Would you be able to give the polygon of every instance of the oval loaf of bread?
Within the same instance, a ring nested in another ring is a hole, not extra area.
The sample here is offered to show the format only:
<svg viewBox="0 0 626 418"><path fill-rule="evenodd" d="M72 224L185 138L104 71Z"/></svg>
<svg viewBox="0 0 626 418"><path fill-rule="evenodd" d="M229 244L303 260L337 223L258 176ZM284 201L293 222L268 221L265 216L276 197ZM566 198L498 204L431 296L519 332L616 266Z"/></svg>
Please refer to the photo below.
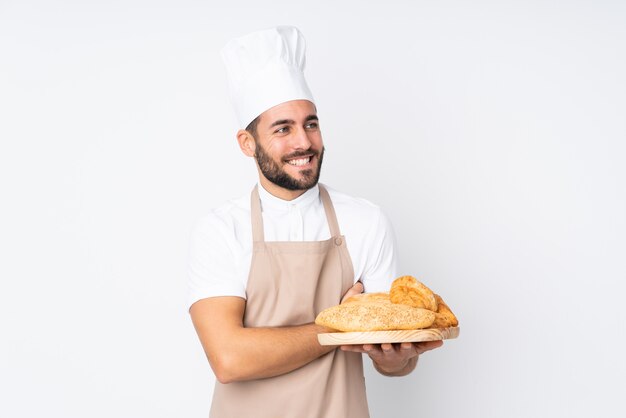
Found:
<svg viewBox="0 0 626 418"><path fill-rule="evenodd" d="M397 330L410 330L430 328L441 328L456 327L459 322L448 306L439 295L434 294L429 288L411 276L402 276L393 281L390 292L364 293L351 296L339 305L327 308L318 314L315 323L335 330L347 332L384 331Z"/></svg>
<svg viewBox="0 0 626 418"><path fill-rule="evenodd" d="M406 305L396 304L383 300L379 301L360 302L356 301L346 303L324 309L316 318L315 323L330 328L346 332L369 331L406 330L427 328L435 321L435 313L426 309L414 308Z"/></svg>

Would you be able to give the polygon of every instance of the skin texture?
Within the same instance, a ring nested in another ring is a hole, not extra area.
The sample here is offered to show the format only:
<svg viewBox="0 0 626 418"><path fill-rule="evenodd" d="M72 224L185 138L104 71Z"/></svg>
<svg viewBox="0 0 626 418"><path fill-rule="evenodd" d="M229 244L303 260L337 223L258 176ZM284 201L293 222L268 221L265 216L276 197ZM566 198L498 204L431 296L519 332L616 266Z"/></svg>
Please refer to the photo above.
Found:
<svg viewBox="0 0 626 418"><path fill-rule="evenodd" d="M306 364L322 355L332 351L335 347L319 345L316 334L332 331L324 327L313 324L292 327L270 328L246 328L242 325L245 308L245 300L239 297L214 297L200 300L191 306L190 313L195 328L216 378L222 383L227 383L276 376L293 370ZM362 283L358 282L347 291L342 300L363 291ZM216 322L213 318L220 318Z"/></svg>
<svg viewBox="0 0 626 418"><path fill-rule="evenodd" d="M239 297L213 297L199 300L190 307L191 318L213 371L220 383L226 383L271 377L292 371L335 349L331 346L320 346L316 334L332 331L312 323L300 326L273 328L247 328L242 325L246 301ZM259 116L256 139L250 132L243 130L237 131L237 140L241 150L247 156L255 159L261 185L271 194L284 200L293 200L317 183L323 154L323 142L315 107L311 102L304 100L285 102L268 110ZM441 343L418 343L408 348L395 349L389 345L348 346L341 349L367 353L381 373L392 376L408 374L415 366L418 355L435 347ZM263 173L269 170L289 178L290 187L283 187L269 180ZM359 282L344 295L344 298L364 292L362 284ZM291 165L288 161L305 157L311 159L302 166Z"/></svg>
<svg viewBox="0 0 626 418"><path fill-rule="evenodd" d="M243 316L245 308L245 300L238 297L214 297L201 300L193 304L190 310L193 323L218 382L226 383L271 377L286 373L304 365L333 349L319 345L317 338L317 333L326 332L326 328L312 324L280 328L244 328L243 323Z"/></svg>
<svg viewBox="0 0 626 418"><path fill-rule="evenodd" d="M426 342L390 344L389 343L381 344L349 345L339 347L342 351L347 351L365 353L371 358L376 369L380 373L389 376L403 376L408 374L416 368L419 355L439 347L443 346L443 341L430 341Z"/></svg>
<svg viewBox="0 0 626 418"><path fill-rule="evenodd" d="M260 116L257 126L257 139L250 132L243 130L237 131L237 140L242 151L246 156L254 158L257 168L261 185L273 195L285 200L293 200L315 185L319 176L323 151L323 142L315 107L311 102L304 100L297 100L280 104L266 111ZM262 166L268 170L281 172L283 176L288 177L293 187L283 187L273 182L264 175ZM302 166L290 165L288 161L310 156L310 161Z"/></svg>

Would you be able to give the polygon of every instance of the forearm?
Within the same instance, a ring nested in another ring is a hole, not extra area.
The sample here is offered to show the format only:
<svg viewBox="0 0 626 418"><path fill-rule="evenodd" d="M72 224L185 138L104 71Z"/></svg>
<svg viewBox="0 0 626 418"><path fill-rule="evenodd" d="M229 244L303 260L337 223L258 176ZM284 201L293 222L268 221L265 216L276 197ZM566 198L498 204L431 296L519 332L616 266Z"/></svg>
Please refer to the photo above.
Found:
<svg viewBox="0 0 626 418"><path fill-rule="evenodd" d="M209 356L209 361L219 381L225 383L264 378L280 375L296 369L333 350L333 347L321 346L316 338L318 333L327 331L326 328L313 324L299 326L275 328L246 328L242 327L229 334L227 339L220 341L220 350L213 357Z"/></svg>

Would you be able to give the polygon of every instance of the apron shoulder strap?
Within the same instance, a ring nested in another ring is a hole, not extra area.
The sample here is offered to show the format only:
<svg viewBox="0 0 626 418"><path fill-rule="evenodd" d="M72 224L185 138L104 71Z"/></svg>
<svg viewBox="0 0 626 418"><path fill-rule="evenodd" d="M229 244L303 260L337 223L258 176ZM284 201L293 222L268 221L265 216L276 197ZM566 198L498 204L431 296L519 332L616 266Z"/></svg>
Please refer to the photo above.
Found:
<svg viewBox="0 0 626 418"><path fill-rule="evenodd" d="M258 185L256 185L251 194L251 212L252 230L253 242L264 242L264 229L258 189ZM331 237L336 237L341 235L335 211L328 192L322 184L319 184L320 197L322 201L330 231Z"/></svg>
<svg viewBox="0 0 626 418"><path fill-rule="evenodd" d="M251 194L251 212L252 232L253 242L264 242L264 229L262 215L261 211L260 198L258 190L258 185L256 185L253 190Z"/></svg>
<svg viewBox="0 0 626 418"><path fill-rule="evenodd" d="M321 184L319 184L320 197L324 206L325 211L331 235L331 237L336 237L341 235L335 211L328 192L326 188Z"/></svg>

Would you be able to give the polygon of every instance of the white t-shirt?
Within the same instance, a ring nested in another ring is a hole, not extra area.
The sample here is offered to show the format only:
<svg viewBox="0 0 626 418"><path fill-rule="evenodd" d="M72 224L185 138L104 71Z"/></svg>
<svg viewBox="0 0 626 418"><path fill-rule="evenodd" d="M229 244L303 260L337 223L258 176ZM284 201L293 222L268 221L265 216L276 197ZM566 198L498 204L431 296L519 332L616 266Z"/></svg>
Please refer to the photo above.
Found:
<svg viewBox="0 0 626 418"><path fill-rule="evenodd" d="M189 258L188 307L200 299L218 296L237 296L246 299L246 288L252 256L251 197L248 193L242 197L228 202L200 218L192 229ZM354 281L361 280L367 293L388 291L397 274L397 260L395 248L395 237L390 223L379 207L364 199L350 197L326 186L335 210L341 234L345 236L347 246L354 269ZM264 227L265 241L322 241L330 238L330 232L317 185L292 201L285 201L270 194L259 183L259 189Z"/></svg>

